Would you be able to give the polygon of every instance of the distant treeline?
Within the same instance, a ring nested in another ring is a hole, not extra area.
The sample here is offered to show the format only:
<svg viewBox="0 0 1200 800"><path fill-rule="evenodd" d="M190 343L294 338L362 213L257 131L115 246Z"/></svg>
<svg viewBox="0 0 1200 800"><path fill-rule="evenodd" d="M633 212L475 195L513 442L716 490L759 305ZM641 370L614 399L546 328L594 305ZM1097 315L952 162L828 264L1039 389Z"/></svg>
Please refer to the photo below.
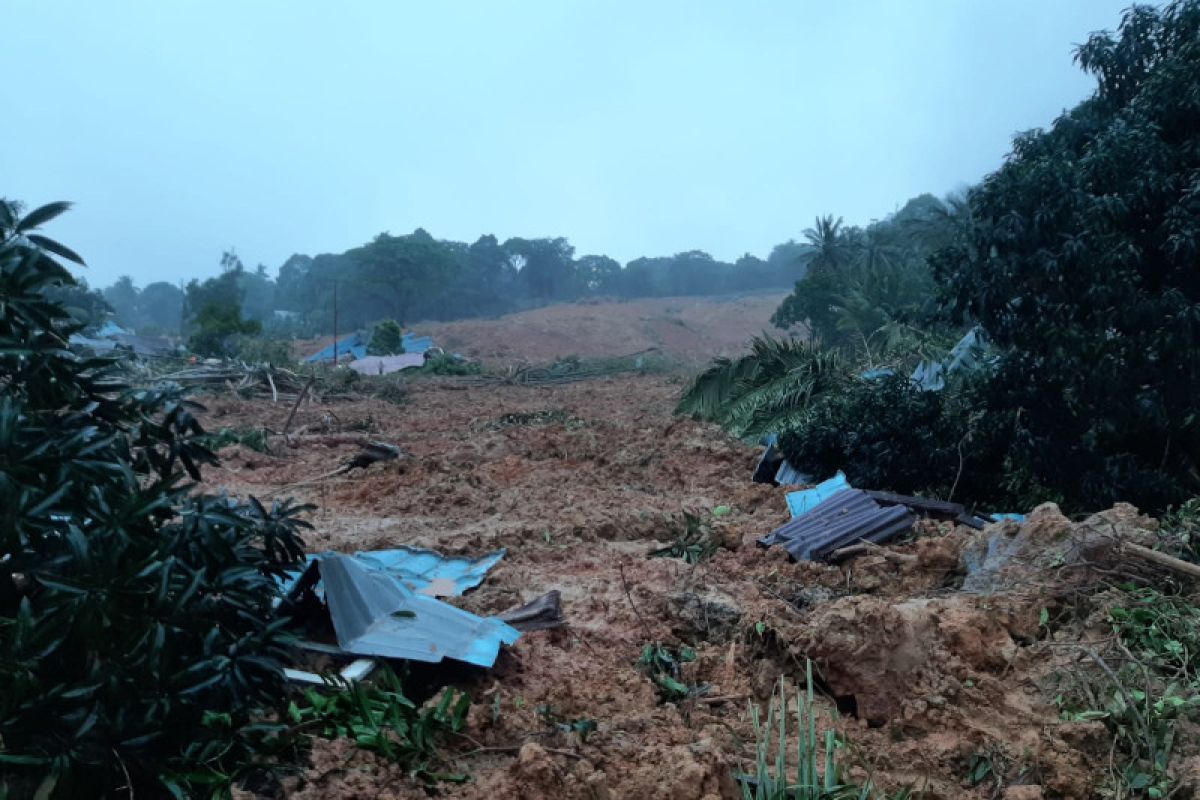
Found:
<svg viewBox="0 0 1200 800"><path fill-rule="evenodd" d="M772 288L788 288L804 275L811 244L789 241L775 247L766 259L747 254L730 264L697 249L667 257L639 258L624 265L604 255L578 255L566 238L511 238L503 242L488 234L471 243L437 239L421 228L407 235L381 234L368 243L339 254L295 255L284 261L273 279L263 264L251 271L231 252L222 256L223 275L202 281L193 280L183 287L160 281L139 289L128 276L78 303L102 311L101 297L120 323L144 333L186 333L196 313L216 294L238 298L242 318L259 322L268 333L306 336L327 333L333 328L334 294L336 286L339 329L350 330L387 318L409 322L499 315L548 304L591 297L627 298L684 295L709 295Z"/></svg>

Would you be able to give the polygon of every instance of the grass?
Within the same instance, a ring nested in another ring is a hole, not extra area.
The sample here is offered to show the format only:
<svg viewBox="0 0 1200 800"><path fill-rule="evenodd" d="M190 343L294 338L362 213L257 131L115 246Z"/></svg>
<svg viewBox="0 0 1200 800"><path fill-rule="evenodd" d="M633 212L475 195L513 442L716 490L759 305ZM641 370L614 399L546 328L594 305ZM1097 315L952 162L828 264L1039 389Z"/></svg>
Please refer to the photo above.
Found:
<svg viewBox="0 0 1200 800"><path fill-rule="evenodd" d="M844 778L841 760L847 747L832 728L819 733L814 698L812 662L807 662L805 690L796 689L794 695L795 730L789 732L787 683L781 678L769 703L765 720L757 705L751 703L750 714L756 739L753 772L736 776L741 787L743 800L875 800L882 797L869 782L861 786L850 783ZM904 789L890 796L895 800L906 800L911 797L911 791ZM794 754L793 763L789 771L789 756Z"/></svg>

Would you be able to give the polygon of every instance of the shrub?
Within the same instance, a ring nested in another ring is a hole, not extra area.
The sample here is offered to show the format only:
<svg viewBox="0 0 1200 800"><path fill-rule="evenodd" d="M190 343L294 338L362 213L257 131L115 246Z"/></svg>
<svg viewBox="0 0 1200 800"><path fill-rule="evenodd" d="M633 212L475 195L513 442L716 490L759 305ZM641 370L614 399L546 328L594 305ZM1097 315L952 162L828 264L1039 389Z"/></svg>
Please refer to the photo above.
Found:
<svg viewBox="0 0 1200 800"><path fill-rule="evenodd" d="M292 353L291 341L283 339L271 338L264 336L242 336L235 340L234 348L237 358L248 364L269 364L273 366L292 366L297 362Z"/></svg>
<svg viewBox="0 0 1200 800"><path fill-rule="evenodd" d="M368 348L368 355L393 355L405 353L401 326L394 320L388 319L375 324Z"/></svg>
<svg viewBox="0 0 1200 800"><path fill-rule="evenodd" d="M66 208L60 204L36 210L21 221L0 209L0 435L0 795L49 797L190 794L235 775L264 746L269 729L256 723L261 709L281 706L285 686L281 666L288 638L272 613L277 577L302 558L299 514L308 507L246 503L194 492L200 465L216 459L199 441L204 433L177 385L138 390L122 385L111 359L75 357L65 339L80 328L65 309L42 294L45 287L72 284L72 276L48 255L74 256L69 250L27 232Z"/></svg>

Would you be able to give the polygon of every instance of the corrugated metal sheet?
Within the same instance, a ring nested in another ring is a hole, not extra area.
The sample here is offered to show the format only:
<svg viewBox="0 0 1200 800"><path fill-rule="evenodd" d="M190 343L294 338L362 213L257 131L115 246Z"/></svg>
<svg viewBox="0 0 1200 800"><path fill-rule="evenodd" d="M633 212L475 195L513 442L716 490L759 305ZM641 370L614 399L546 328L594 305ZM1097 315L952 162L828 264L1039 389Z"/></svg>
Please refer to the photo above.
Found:
<svg viewBox="0 0 1200 800"><path fill-rule="evenodd" d="M501 644L512 644L520 638L520 632L498 619L479 617L438 600L414 592L386 572L370 569L353 557L337 554L319 556L310 569L318 569L325 591L325 599L339 645L344 652L361 655L435 662L450 658L488 668L495 662Z"/></svg>
<svg viewBox="0 0 1200 800"><path fill-rule="evenodd" d="M401 355L389 356L368 356L354 360L348 366L357 372L364 375L385 375L411 368L420 368L424 363L424 355L417 353L406 353Z"/></svg>
<svg viewBox="0 0 1200 800"><path fill-rule="evenodd" d="M794 467L785 459L783 459L775 476L775 483L781 486L790 486L807 484L811 482L811 476L798 470Z"/></svg>
<svg viewBox="0 0 1200 800"><path fill-rule="evenodd" d="M970 514L962 504L921 497L902 495L890 492L869 490L867 494L883 505L903 505L919 515L947 521L952 521L976 529L980 529L993 520L989 517L983 518Z"/></svg>
<svg viewBox="0 0 1200 800"><path fill-rule="evenodd" d="M402 335L402 343L406 354L422 354L434 346L434 342L431 336L418 336L412 333L406 333Z"/></svg>
<svg viewBox="0 0 1200 800"><path fill-rule="evenodd" d="M409 589L422 594L441 597L458 596L482 583L488 572L506 555L506 550L501 549L474 559L444 555L435 551L421 548L401 547L392 549L358 552L348 557L358 560L365 568L386 573L399 580ZM289 594L307 567L281 582L281 594ZM311 564L328 553L307 556L307 564ZM318 596L322 596L322 586L316 585Z"/></svg>
<svg viewBox="0 0 1200 800"><path fill-rule="evenodd" d="M362 335L356 332L336 341L338 360L349 355L356 359L365 357L367 353L367 342ZM334 356L334 345L332 344L306 358L304 363L314 363L331 360Z"/></svg>
<svg viewBox="0 0 1200 800"><path fill-rule="evenodd" d="M809 489L788 493L785 498L790 512L793 518L801 516L838 492L851 488L844 474L840 470L835 476Z"/></svg>
<svg viewBox="0 0 1200 800"><path fill-rule="evenodd" d="M838 492L809 510L759 540L759 544L766 547L781 543L793 558L812 560L825 558L837 549L862 541L881 543L909 531L915 519L904 506L883 507L861 490L847 489Z"/></svg>
<svg viewBox="0 0 1200 800"><path fill-rule="evenodd" d="M519 638L520 632L498 619L479 617L431 597L413 591L388 572L371 568L352 556L329 553L314 558L287 595L297 609L309 607L300 599L310 592L316 594L327 611L337 639L337 652L342 654L418 660L433 663L450 658L485 667L494 663L501 644L511 644ZM312 647L329 649L327 645L304 644Z"/></svg>

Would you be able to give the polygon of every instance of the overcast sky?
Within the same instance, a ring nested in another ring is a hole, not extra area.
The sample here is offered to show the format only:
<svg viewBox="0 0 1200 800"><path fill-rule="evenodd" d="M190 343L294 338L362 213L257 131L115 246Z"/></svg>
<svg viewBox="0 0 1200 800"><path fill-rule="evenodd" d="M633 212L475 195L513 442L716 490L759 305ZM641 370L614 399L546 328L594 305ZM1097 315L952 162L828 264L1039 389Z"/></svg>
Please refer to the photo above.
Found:
<svg viewBox="0 0 1200 800"><path fill-rule="evenodd" d="M233 246L249 267L264 262L272 273L292 253L338 252L386 231L400 235L421 226L440 238L567 236L580 253L603 253L625 260L698 248L731 261L746 251L765 256L774 244L798 236L817 214L834 213L858 224L886 215L913 194L959 189L1000 165L1015 131L1043 125L1091 92L1091 80L1072 65L1071 48L1093 30L1115 27L1128 0L779 0L775 2L620 1L340 2L296 0L2 0L5 35L0 57L4 134L0 144L0 194L32 205L65 198L78 204L48 232L84 254L92 286L130 273L138 284L216 274L222 251Z"/></svg>

